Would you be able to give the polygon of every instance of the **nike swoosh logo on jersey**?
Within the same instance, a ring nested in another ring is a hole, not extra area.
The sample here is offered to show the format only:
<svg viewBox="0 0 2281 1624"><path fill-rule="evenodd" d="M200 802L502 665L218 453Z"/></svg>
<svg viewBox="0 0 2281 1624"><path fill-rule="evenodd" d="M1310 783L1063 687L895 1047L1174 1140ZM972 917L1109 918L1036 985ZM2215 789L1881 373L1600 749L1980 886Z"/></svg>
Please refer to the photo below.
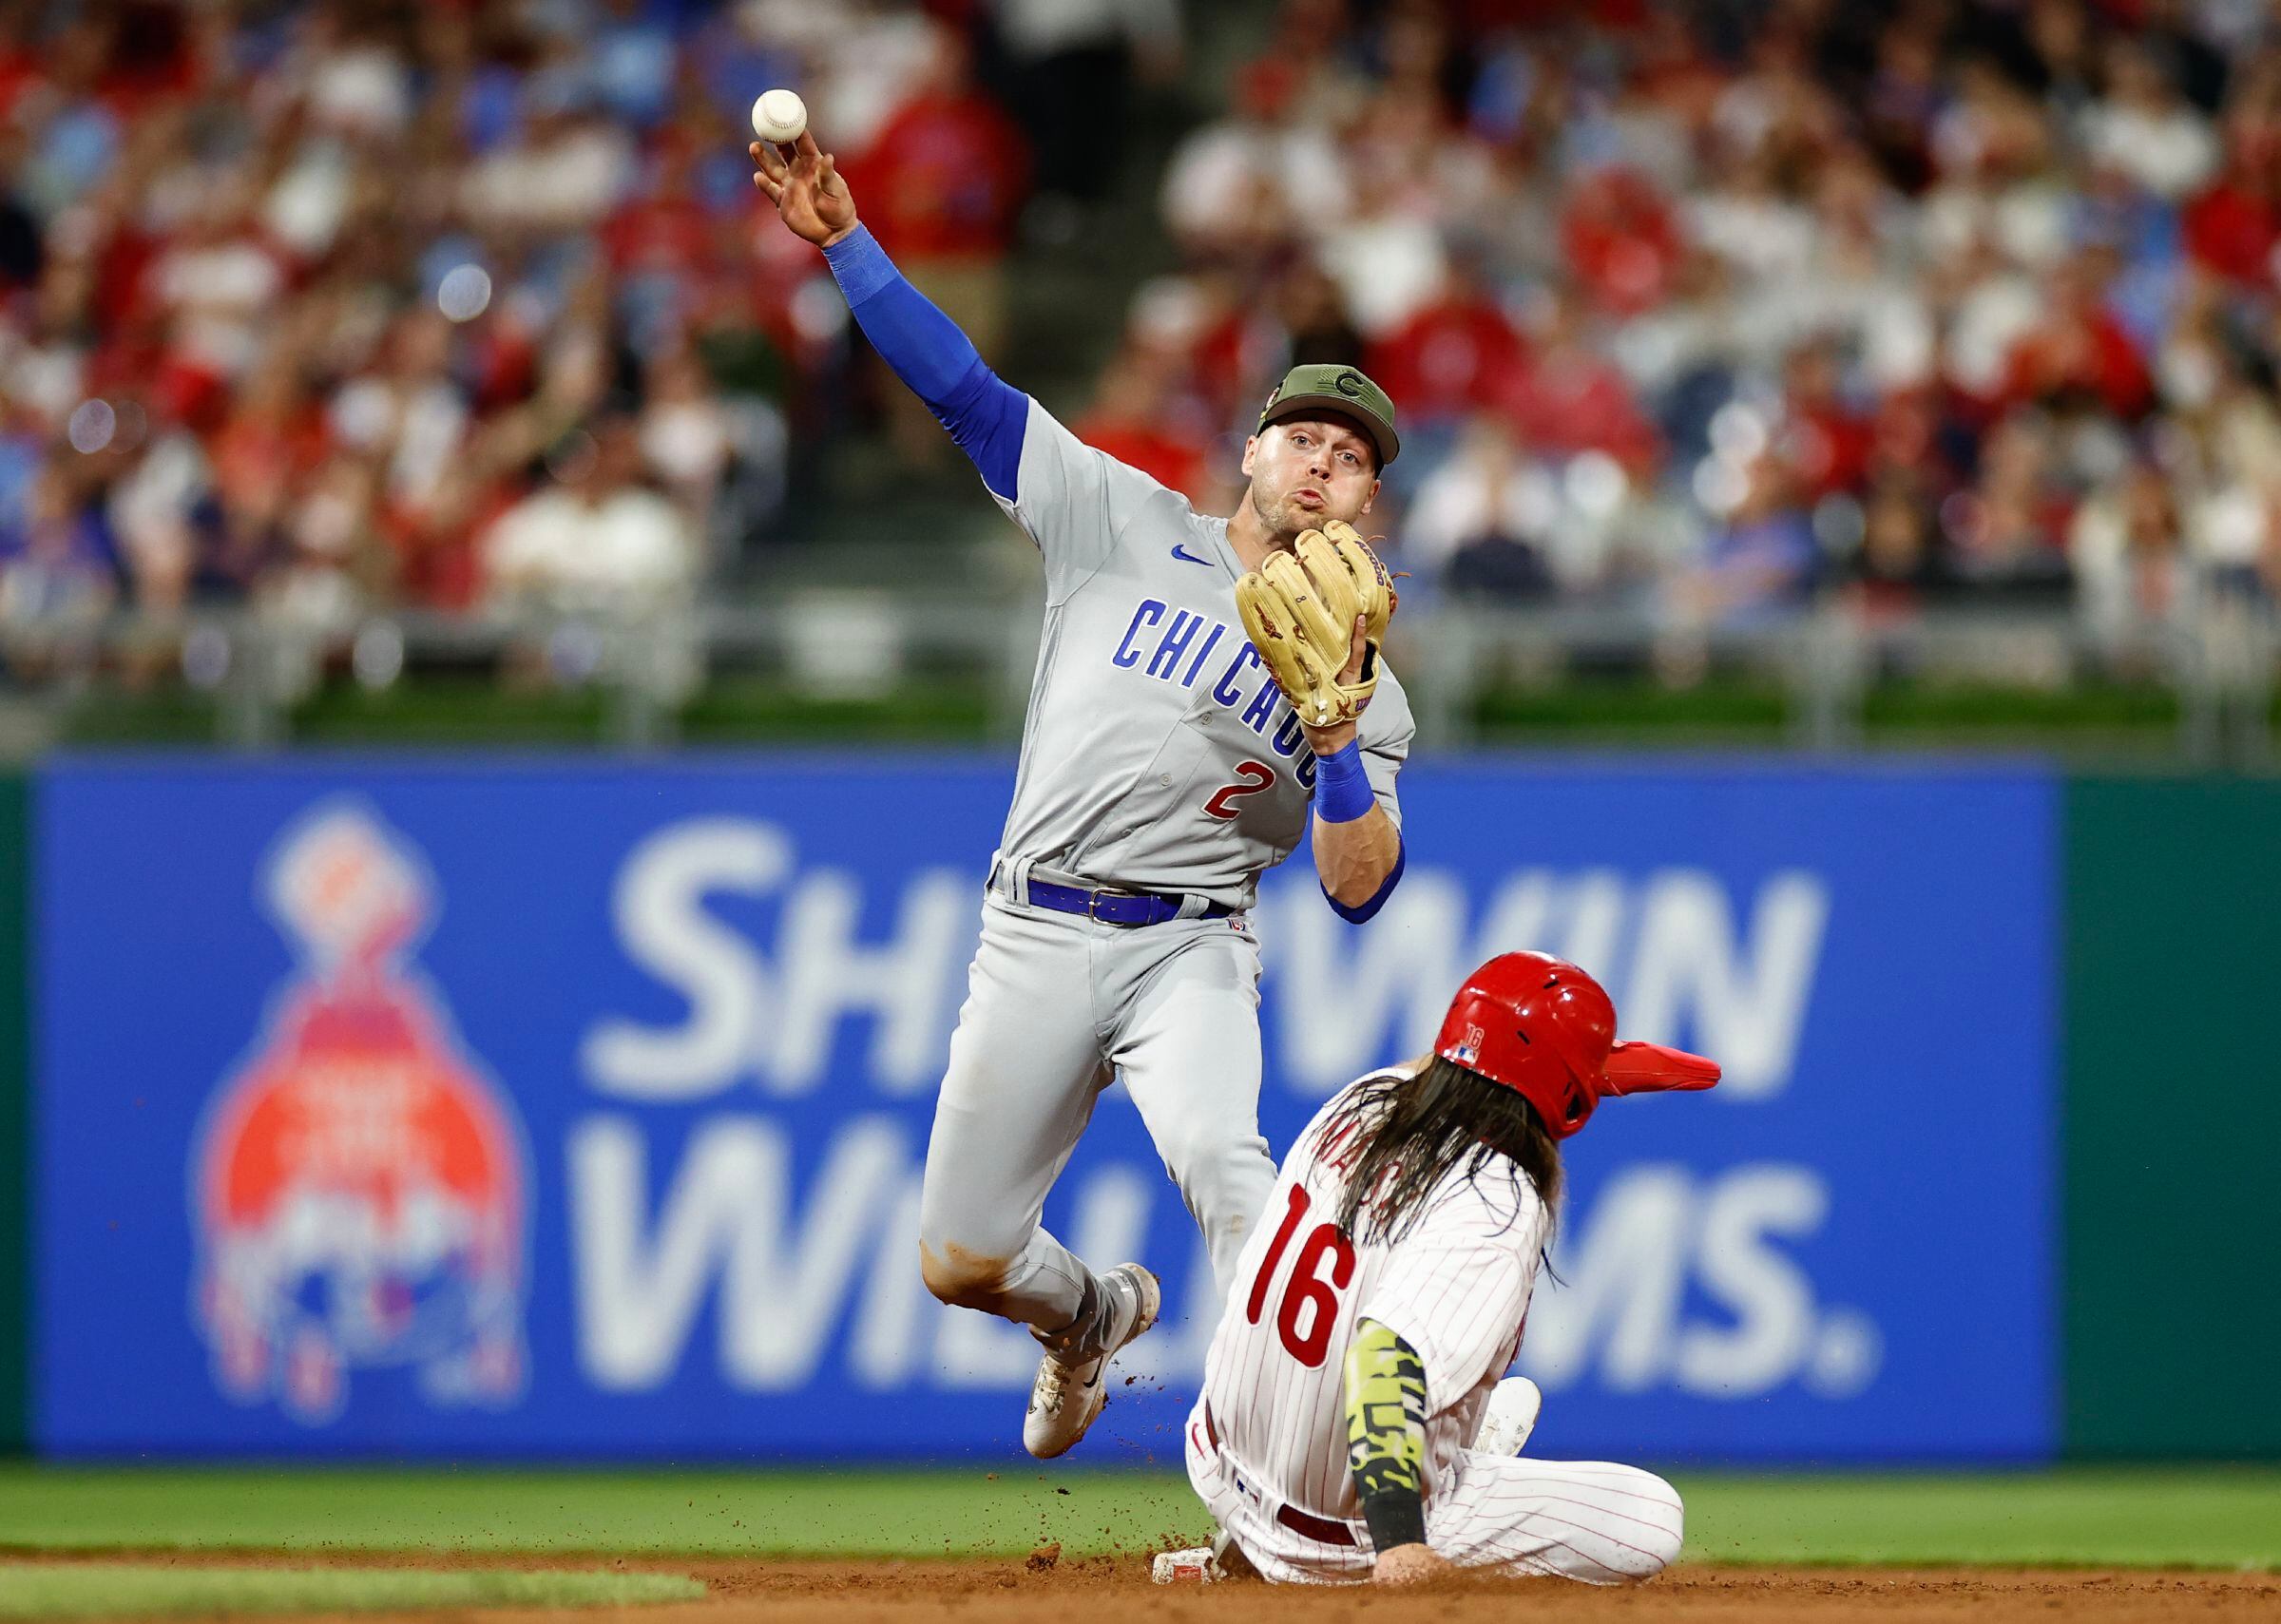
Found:
<svg viewBox="0 0 2281 1624"><path fill-rule="evenodd" d="M1198 557L1186 551L1183 545L1176 544L1171 550L1172 556L1182 561L1209 566L1212 563L1210 559Z"/></svg>

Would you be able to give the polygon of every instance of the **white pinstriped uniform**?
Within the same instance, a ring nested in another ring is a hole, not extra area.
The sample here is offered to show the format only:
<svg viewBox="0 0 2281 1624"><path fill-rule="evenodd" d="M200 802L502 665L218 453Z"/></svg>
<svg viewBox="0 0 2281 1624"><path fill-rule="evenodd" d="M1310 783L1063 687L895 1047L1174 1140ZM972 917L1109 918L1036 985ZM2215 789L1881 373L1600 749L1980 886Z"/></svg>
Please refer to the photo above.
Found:
<svg viewBox="0 0 2281 1624"><path fill-rule="evenodd" d="M1524 1174L1501 1160L1475 1181L1454 1175L1428 1201L1415 1224L1396 1244L1349 1244L1333 1226L1345 1178L1322 1135L1335 1098L1298 1138L1240 1260L1185 1435L1187 1466L1195 1489L1254 1563L1270 1580L1322 1583L1368 1578L1373 1557L1347 1463L1344 1359L1360 1318L1386 1324L1419 1352L1427 1381L1425 1501L1428 1545L1453 1562L1604 1583L1651 1576L1676 1557L1683 1530L1680 1500L1668 1483L1636 1467L1485 1455L1470 1448L1488 1395L1516 1354L1549 1217ZM1347 1528L1351 1544L1304 1534L1278 1519L1279 1508Z"/></svg>

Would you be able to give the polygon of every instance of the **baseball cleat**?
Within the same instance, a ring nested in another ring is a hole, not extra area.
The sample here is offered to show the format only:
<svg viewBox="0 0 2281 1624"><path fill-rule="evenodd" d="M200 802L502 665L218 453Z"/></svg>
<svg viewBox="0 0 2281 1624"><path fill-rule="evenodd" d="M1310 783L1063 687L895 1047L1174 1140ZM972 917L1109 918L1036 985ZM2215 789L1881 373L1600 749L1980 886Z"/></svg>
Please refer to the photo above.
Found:
<svg viewBox="0 0 2281 1624"><path fill-rule="evenodd" d="M1106 1404L1106 1373L1113 1355L1151 1328L1160 1310L1160 1286L1153 1273L1140 1265L1127 1262L1099 1276L1102 1296L1098 1335L1088 1339L1098 1350L1087 1353L1078 1349L1055 1350L1049 1346L1038 1371L1024 1425L1024 1443L1028 1452L1041 1460L1061 1456L1079 1442Z"/></svg>
<svg viewBox="0 0 2281 1624"><path fill-rule="evenodd" d="M1499 1381L1486 1401L1473 1447L1476 1451L1489 1455L1515 1456L1524 1448L1541 1413L1542 1392L1529 1378L1515 1376Z"/></svg>

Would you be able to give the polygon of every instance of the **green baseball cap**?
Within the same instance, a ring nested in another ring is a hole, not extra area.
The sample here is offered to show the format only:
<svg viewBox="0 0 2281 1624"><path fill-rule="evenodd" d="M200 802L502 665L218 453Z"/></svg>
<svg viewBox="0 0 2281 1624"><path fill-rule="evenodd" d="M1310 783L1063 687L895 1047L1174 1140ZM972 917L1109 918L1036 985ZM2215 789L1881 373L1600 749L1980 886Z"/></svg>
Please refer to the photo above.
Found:
<svg viewBox="0 0 2281 1624"><path fill-rule="evenodd" d="M1381 468L1397 457L1401 444L1395 428L1393 404L1384 391L1358 369L1345 364L1317 364L1300 365L1290 370L1265 404L1258 422L1259 430L1274 422L1305 415L1316 410L1331 410L1351 419L1373 442Z"/></svg>

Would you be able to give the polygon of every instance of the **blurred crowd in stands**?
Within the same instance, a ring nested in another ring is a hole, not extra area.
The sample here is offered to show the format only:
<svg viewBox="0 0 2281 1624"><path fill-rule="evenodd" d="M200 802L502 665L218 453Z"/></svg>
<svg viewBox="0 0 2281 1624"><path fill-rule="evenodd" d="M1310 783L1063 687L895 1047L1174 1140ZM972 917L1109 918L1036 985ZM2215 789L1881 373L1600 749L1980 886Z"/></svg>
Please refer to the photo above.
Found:
<svg viewBox="0 0 2281 1624"><path fill-rule="evenodd" d="M2281 18L2262 0L1805 0L1672 6L1643 0L1281 0L1268 34L1172 156L1160 204L1180 268L1141 286L1079 432L1223 513L1236 501L1240 437L1284 367L1306 359L1361 362L1396 398L1406 439L1374 521L1415 594L1634 608L1692 624L1753 625L1833 599L1879 621L1946 602L2067 605L2117 640L2179 622L2214 598L2261 604L2281 589ZM623 606L686 602L767 534L855 400L887 411L887 441L915 460L939 454L938 430L869 373L829 277L748 186L746 110L759 86L799 86L871 224L910 275L996 355L1013 300L1008 256L1060 251L1117 182L1129 87L1181 71L1179 0L323 0L0 1L0 627L240 602L323 626L375 607Z"/></svg>
<svg viewBox="0 0 2281 1624"><path fill-rule="evenodd" d="M2281 586L2281 10L2257 0L1777 0L1772 5L1534 4L1527 0L1284 0L1272 40L1237 73L1226 115L1190 135L1162 182L1161 211L1185 267L1144 289L1089 428L1211 502L1228 502L1226 441L1289 361L1359 359L1398 401L1406 436L1378 521L1418 587L1523 601L1637 604L1693 624L1747 625L1835 599L1880 621L1946 602L2066 604L2113 640L2176 625L2214 595L2260 603Z"/></svg>
<svg viewBox="0 0 2281 1624"><path fill-rule="evenodd" d="M1061 154L1036 175L1072 210L1100 190L1116 143L1076 140L1073 121L1110 113L1136 60L1178 46L1174 0L998 0L989 9L876 0L130 0L115 4L0 0L0 626L85 623L119 604L162 621L190 603L246 603L322 627L386 604L451 611L518 604L623 608L687 600L768 529L808 443L830 431L850 364L846 313L815 250L790 237L749 183L749 105L761 87L796 85L865 200L869 222L987 342L1015 221L1033 190L1031 149ZM1002 89L977 88L978 44Z"/></svg>

